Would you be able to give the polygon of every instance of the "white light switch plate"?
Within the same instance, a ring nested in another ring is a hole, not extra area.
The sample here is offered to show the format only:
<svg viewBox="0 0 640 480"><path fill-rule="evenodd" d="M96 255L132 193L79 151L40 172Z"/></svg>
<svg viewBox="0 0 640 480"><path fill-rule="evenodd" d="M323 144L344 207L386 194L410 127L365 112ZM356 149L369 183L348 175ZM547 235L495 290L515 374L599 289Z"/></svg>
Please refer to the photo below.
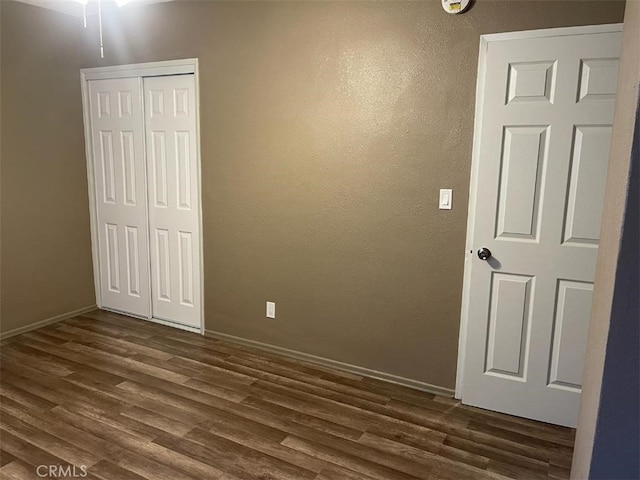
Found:
<svg viewBox="0 0 640 480"><path fill-rule="evenodd" d="M266 314L267 318L270 318L275 319L275 302L271 302L267 301L266 304Z"/></svg>
<svg viewBox="0 0 640 480"><path fill-rule="evenodd" d="M439 202L439 209L449 210L452 209L452 189L440 189Z"/></svg>

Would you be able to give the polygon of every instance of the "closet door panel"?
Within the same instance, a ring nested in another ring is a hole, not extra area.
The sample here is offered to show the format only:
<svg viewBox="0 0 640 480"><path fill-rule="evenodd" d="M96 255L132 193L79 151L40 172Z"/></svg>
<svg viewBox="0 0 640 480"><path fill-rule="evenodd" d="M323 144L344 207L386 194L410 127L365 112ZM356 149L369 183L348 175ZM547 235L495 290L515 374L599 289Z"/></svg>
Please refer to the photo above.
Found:
<svg viewBox="0 0 640 480"><path fill-rule="evenodd" d="M95 217L96 223L101 304L105 308L149 318L151 314L150 308L149 263L144 134L144 123L140 78L89 81L89 100L95 193Z"/></svg>
<svg viewBox="0 0 640 480"><path fill-rule="evenodd" d="M152 300L153 317L195 327L201 326L200 263L200 247L198 185L196 154L196 119L195 84L193 75L144 78L145 106L145 125L149 170L148 180Z"/></svg>

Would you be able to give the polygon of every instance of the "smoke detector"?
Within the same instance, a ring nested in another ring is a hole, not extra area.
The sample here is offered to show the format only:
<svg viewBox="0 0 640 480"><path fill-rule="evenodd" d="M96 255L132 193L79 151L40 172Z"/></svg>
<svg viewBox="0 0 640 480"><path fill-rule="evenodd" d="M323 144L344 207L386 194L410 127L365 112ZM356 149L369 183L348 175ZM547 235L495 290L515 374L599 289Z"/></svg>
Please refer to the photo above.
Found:
<svg viewBox="0 0 640 480"><path fill-rule="evenodd" d="M441 0L442 6L445 11L450 14L458 14L464 12L469 6L471 0Z"/></svg>

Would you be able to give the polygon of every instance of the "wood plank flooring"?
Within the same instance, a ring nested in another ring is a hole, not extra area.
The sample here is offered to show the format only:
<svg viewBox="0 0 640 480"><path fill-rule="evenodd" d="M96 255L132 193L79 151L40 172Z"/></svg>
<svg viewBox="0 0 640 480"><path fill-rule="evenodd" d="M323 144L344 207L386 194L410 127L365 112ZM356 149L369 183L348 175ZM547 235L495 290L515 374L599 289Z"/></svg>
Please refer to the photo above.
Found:
<svg viewBox="0 0 640 480"><path fill-rule="evenodd" d="M5 340L1 345L0 416L0 479L36 479L38 465L62 466L64 474L74 473L64 468L86 466L88 479L130 480L229 479L286 480L533 479L568 479L575 431L464 406L454 399L428 394L385 382L325 368L107 312L97 311Z"/></svg>

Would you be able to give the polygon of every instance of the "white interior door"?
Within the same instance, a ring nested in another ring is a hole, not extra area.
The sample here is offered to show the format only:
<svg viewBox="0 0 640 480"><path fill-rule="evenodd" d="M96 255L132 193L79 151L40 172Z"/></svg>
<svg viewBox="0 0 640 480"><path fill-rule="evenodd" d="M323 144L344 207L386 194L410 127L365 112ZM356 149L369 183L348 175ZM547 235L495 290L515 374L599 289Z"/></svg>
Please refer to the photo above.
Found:
<svg viewBox="0 0 640 480"><path fill-rule="evenodd" d="M576 29L536 38L487 40L481 62L472 187L465 282L467 322L462 385L462 403L561 425L576 426L608 160L621 37L619 26L608 26L609 33L576 33ZM487 261L479 258L477 252L484 246L493 254Z"/></svg>
<svg viewBox="0 0 640 480"><path fill-rule="evenodd" d="M197 327L201 325L199 203L199 188L196 143L196 118L195 83L193 74L144 78L145 106L145 128L147 141L150 239L152 308L154 317L160 319Z"/></svg>
<svg viewBox="0 0 640 480"><path fill-rule="evenodd" d="M150 317L148 258L148 232L146 212L146 176L145 169L143 115L140 78L135 78L96 80L88 82L88 91L90 112L95 193L96 235L98 247L101 306L107 308L145 317Z"/></svg>

